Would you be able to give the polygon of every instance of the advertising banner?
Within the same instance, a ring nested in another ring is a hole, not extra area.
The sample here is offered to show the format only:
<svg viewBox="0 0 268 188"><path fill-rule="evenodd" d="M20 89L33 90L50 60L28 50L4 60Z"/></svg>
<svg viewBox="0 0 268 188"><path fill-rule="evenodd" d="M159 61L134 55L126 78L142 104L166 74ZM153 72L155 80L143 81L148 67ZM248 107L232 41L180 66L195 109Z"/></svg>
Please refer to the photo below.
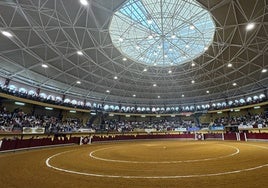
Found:
<svg viewBox="0 0 268 188"><path fill-rule="evenodd" d="M145 129L145 132L149 133L158 131L154 128L150 129Z"/></svg>
<svg viewBox="0 0 268 188"><path fill-rule="evenodd" d="M214 131L224 130L224 126L213 126L208 128L211 130Z"/></svg>
<svg viewBox="0 0 268 188"><path fill-rule="evenodd" d="M186 129L190 132L195 132L200 130L200 128L196 127L189 127Z"/></svg>
<svg viewBox="0 0 268 188"><path fill-rule="evenodd" d="M251 125L239 125L238 127L239 131L241 129L252 129L254 127Z"/></svg>
<svg viewBox="0 0 268 188"><path fill-rule="evenodd" d="M185 128L175 128L174 131L183 132L187 132L187 129Z"/></svg>
<svg viewBox="0 0 268 188"><path fill-rule="evenodd" d="M37 127L23 127L23 134L44 134L45 132L45 128Z"/></svg>
<svg viewBox="0 0 268 188"><path fill-rule="evenodd" d="M90 128L81 128L77 130L79 131L77 132L82 132L91 133L95 133L95 130L94 130Z"/></svg>

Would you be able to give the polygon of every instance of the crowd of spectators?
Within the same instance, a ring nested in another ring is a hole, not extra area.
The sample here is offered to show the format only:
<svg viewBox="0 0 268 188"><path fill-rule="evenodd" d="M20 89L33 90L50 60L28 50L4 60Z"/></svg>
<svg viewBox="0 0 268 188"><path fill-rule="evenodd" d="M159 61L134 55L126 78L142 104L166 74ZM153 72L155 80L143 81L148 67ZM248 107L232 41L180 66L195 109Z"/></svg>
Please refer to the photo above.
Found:
<svg viewBox="0 0 268 188"><path fill-rule="evenodd" d="M153 129L157 131L172 131L178 128L187 127L196 127L195 123L191 121L175 120L172 121L163 119L151 121L132 121L124 120L120 121L116 120L105 120L101 125L91 124L82 124L80 120L78 119L65 120L63 121L56 117L52 117L28 114L23 112L21 109L17 108L11 112L7 111L5 107L0 107L0 130L10 132L22 131L22 127L38 127L45 128L46 133L71 132L78 132L82 129L90 129L94 131L122 132L129 132L148 129Z"/></svg>
<svg viewBox="0 0 268 188"><path fill-rule="evenodd" d="M15 109L11 112L7 111L5 107L1 106L3 107L0 107L0 129L1 131L10 132L21 132L24 126L25 127L34 127L45 128L45 132L48 133L69 132L74 132L78 130L79 128L83 126L80 120L78 119L72 119L63 121L56 117L51 117L39 115L33 115L25 113L20 109L18 108Z"/></svg>
<svg viewBox="0 0 268 188"><path fill-rule="evenodd" d="M233 126L242 126L247 127L245 126L257 128L258 127L268 127L268 113L257 114L253 114L249 113L247 115L239 116L224 117L218 118L213 121L213 125Z"/></svg>
<svg viewBox="0 0 268 188"><path fill-rule="evenodd" d="M87 123L83 124L83 122L78 118L74 118L65 120L55 117L51 117L39 115L34 115L25 113L19 108L14 109L11 113L6 108L2 106L0 109L0 130L2 131L11 132L22 131L23 127L38 127L44 128L46 133L73 132L79 132L83 129L95 131L120 132L127 132L140 131L144 130L149 129L157 131L171 131L182 130L184 127L187 130L197 130L205 128L214 127L236 126L240 126L257 128L268 127L268 113L264 114L248 114L243 116L239 116L223 117L213 120L209 123L198 124L194 121L184 120L180 118L168 119L162 119L162 118L151 120L131 121L126 119L122 120L114 119L104 119L101 124Z"/></svg>
<svg viewBox="0 0 268 188"><path fill-rule="evenodd" d="M109 120L105 121L104 128L107 131L127 132L133 131L137 131L141 130L150 129L157 131L173 131L179 128L186 128L199 126L200 125L196 125L193 121L173 120L167 120L163 119L150 121L134 121L124 120L120 121L113 119L114 120Z"/></svg>

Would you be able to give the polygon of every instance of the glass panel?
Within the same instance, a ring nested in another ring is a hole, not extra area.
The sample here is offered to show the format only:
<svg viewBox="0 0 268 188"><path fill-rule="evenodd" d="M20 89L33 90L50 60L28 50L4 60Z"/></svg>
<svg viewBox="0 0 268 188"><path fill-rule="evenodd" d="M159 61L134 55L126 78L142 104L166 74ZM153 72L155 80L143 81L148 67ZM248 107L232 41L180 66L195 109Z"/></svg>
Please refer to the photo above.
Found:
<svg viewBox="0 0 268 188"><path fill-rule="evenodd" d="M36 92L32 90L31 90L27 93L32 96L37 94L36 93Z"/></svg>
<svg viewBox="0 0 268 188"><path fill-rule="evenodd" d="M248 102L252 101L252 97L248 97L247 99L247 103Z"/></svg>
<svg viewBox="0 0 268 188"><path fill-rule="evenodd" d="M56 98L57 101L62 101L62 98L58 96Z"/></svg>
<svg viewBox="0 0 268 188"><path fill-rule="evenodd" d="M41 98L46 99L47 97L47 95L45 93L41 93L40 96Z"/></svg>
<svg viewBox="0 0 268 188"><path fill-rule="evenodd" d="M77 101L75 100L73 100L70 102L74 105L78 104L77 103Z"/></svg>
<svg viewBox="0 0 268 188"><path fill-rule="evenodd" d="M21 93L27 93L27 90L24 88L20 88L19 91Z"/></svg>
<svg viewBox="0 0 268 188"><path fill-rule="evenodd" d="M109 109L109 105L105 105L104 108L104 110L108 110Z"/></svg>
<svg viewBox="0 0 268 188"><path fill-rule="evenodd" d="M116 48L120 50L123 55L128 57L133 60L141 63L153 66L170 66L174 64L180 64L188 62L201 55L205 52L204 48L209 46L212 43L215 31L215 25L210 13L206 10L196 1L167 0L163 1L155 0L128 0L113 16L109 30L112 41Z"/></svg>
<svg viewBox="0 0 268 188"><path fill-rule="evenodd" d="M256 100L260 97L257 96L254 96L253 99Z"/></svg>
<svg viewBox="0 0 268 188"><path fill-rule="evenodd" d="M47 99L49 100L53 100L54 102L55 98L53 95L48 95Z"/></svg>
<svg viewBox="0 0 268 188"><path fill-rule="evenodd" d="M245 100L243 99L241 99L238 101L242 104L246 103L245 102Z"/></svg>
<svg viewBox="0 0 268 188"><path fill-rule="evenodd" d="M266 97L265 96L264 94L260 94L259 98L261 99Z"/></svg>
<svg viewBox="0 0 268 188"><path fill-rule="evenodd" d="M70 98L69 100L68 98L64 100L64 103L69 103L70 102Z"/></svg>
<svg viewBox="0 0 268 188"><path fill-rule="evenodd" d="M18 88L14 85L10 85L8 88L11 90L16 90Z"/></svg>

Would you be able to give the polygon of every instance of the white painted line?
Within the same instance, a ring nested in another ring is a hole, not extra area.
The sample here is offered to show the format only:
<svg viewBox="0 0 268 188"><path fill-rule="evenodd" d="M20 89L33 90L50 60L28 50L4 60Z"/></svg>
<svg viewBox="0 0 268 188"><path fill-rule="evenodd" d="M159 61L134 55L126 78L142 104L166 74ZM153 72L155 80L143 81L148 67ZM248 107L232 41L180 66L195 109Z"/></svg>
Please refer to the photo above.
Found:
<svg viewBox="0 0 268 188"><path fill-rule="evenodd" d="M163 176L135 176L119 175L99 174L94 173L90 173L75 171L57 167L50 164L50 161L51 159L66 153L74 151L75 150L71 150L69 151L61 152L51 156L50 157L46 159L46 165L50 168L63 172L80 175L91 176L96 177L115 178L134 179L173 179L184 178L203 177L218 176L223 175L234 174L248 171L252 171L258 169L266 167L268 167L268 163L262 165L249 168L223 172L206 174L197 174L183 175ZM265 149L268 149L267 147L259 146L255 145L247 144L248 145L254 146ZM231 146L228 146L234 148L237 150L236 153L239 153L239 149L235 147ZM102 150L100 149L98 150L94 150L97 151ZM104 149L109 149L107 148L101 148ZM234 153L235 154L230 154L232 155L236 154Z"/></svg>
<svg viewBox="0 0 268 188"><path fill-rule="evenodd" d="M100 160L108 162L112 162L127 163L134 163L151 164L162 164L179 163L184 163L199 162L204 161L215 160L224 158L233 156L239 153L240 151L237 147L221 144L219 145L222 145L233 148L236 150L235 152L228 155L211 158L199 159L187 160L169 161L130 161L124 160L108 159L95 156L94 154L99 151L110 149L114 149L114 147L110 147L98 149L91 152L90 152L89 156L97 160Z"/></svg>

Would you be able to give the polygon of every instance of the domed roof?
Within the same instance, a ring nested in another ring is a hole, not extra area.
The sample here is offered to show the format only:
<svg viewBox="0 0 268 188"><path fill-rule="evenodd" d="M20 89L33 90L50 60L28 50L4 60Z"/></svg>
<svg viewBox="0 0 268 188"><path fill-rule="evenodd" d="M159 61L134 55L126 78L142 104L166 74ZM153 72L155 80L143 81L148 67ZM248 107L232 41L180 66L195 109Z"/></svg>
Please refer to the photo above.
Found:
<svg viewBox="0 0 268 188"><path fill-rule="evenodd" d="M29 85L76 97L108 103L118 103L132 105L164 105L200 103L215 100L220 100L262 92L268 87L268 77L266 72L268 68L268 56L267 49L268 31L267 0L246 1L242 0L199 0L195 1L175 0L92 0L88 1L70 0L25 0L21 1L0 1L0 60L1 64L0 77L8 78Z"/></svg>

